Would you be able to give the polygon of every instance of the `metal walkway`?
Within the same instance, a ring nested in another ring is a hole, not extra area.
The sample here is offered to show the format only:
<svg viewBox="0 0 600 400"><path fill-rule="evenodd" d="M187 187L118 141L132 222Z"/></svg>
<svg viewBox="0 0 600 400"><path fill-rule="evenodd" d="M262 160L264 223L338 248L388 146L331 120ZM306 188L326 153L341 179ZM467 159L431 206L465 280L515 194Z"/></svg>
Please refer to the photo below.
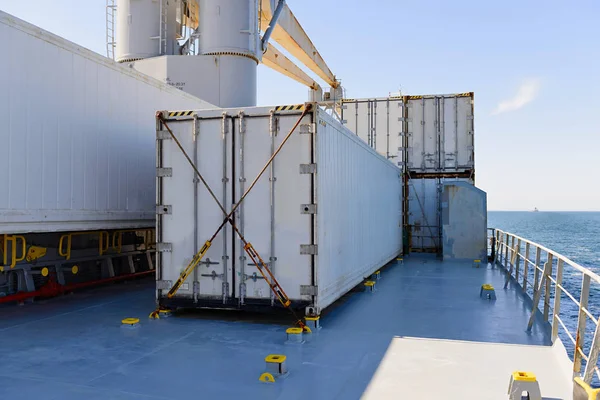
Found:
<svg viewBox="0 0 600 400"><path fill-rule="evenodd" d="M311 335L308 341L300 346L284 344L286 329L292 321L286 314L278 320L264 316L222 311L178 315L149 321L148 315L154 308L153 283L130 283L79 293L59 299L18 307L0 307L0 333L4 339L0 347L4 367L0 374L0 398L91 399L239 399L356 399L385 387L385 376L390 370L389 365L406 363L405 352L395 353L407 342L399 336L539 346L536 350L550 350L550 331L547 323L536 322L531 333L526 332L529 310L528 300L515 288L502 289L505 276L501 270L484 265L475 269L470 263L440 262L426 256L410 256L401 264L394 263L383 269L375 292L354 292L344 297L321 318L323 329ZM258 382L258 377L264 370L264 358L269 354L286 354L290 375L272 384ZM465 360L465 353L470 347L455 348L453 342L442 342L448 358ZM479 288L484 282L496 286L497 301L491 302L479 298ZM414 357L414 370L397 377L399 382L420 368L430 368L432 359ZM140 326L132 330L121 327L121 320L127 317L141 318ZM498 382L508 385L509 377L503 369L489 371ZM487 393L483 398L494 398L498 393ZM441 384L429 378L431 385ZM520 368L515 357L514 369ZM424 394L415 398L431 398ZM503 385L500 397L507 390ZM445 398L454 398L447 391Z"/></svg>

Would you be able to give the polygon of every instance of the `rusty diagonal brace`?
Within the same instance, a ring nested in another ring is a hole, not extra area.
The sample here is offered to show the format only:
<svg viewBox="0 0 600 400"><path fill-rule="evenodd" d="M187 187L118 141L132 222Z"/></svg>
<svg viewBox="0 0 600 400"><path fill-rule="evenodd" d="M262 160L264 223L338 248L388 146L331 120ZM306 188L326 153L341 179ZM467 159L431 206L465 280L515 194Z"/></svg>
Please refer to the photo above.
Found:
<svg viewBox="0 0 600 400"><path fill-rule="evenodd" d="M284 307L289 309L297 320L297 324L304 329L305 325L302 321L296 314L293 309L289 308L291 301L268 267L253 246L246 240L237 227L231 217L263 174L292 134L296 129L304 117L311 109L313 105L306 103L302 114L298 120L259 173L255 179L229 213L227 212L184 149L164 119L161 112L157 112L157 118L159 118L193 169L223 213L226 215L223 221L207 243L211 243L223 228L228 221L234 230L238 235L244 245L244 249L257 267L263 277ZM264 272L265 270L269 276L268 279Z"/></svg>

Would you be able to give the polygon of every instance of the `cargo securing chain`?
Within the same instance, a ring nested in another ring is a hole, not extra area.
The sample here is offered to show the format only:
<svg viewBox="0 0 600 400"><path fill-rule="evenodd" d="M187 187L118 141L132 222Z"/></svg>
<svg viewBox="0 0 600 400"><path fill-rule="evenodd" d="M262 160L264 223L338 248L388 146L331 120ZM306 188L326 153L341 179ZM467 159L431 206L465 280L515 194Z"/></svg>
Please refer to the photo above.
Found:
<svg viewBox="0 0 600 400"><path fill-rule="evenodd" d="M298 120L269 159L256 177L237 203L233 206L232 210L228 213L218 199L191 159L185 151L163 117L162 113L157 113L157 117L163 124L199 178L226 217L211 237L194 256L188 266L183 270L178 279L168 293L167 297L172 298L201 261L211 246L213 241L228 221L244 245L244 249L282 305L290 310L296 320L296 323L304 330L308 331L310 330L290 307L291 301L273 274L253 246L246 240L237 227L232 219L233 214L241 204L299 125L302 120L312 108L312 104L306 104L302 113ZM151 318L155 318L159 315L160 307L149 315Z"/></svg>

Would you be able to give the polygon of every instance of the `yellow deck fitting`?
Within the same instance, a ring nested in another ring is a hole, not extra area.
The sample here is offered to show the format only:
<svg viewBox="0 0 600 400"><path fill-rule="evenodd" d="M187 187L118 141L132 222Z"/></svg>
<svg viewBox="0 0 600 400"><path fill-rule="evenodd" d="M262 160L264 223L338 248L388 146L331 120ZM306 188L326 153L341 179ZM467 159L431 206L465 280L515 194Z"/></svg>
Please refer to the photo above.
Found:
<svg viewBox="0 0 600 400"><path fill-rule="evenodd" d="M527 392L529 400L542 400L539 384L534 373L521 371L514 371L511 376L509 381L508 394L509 400L521 400L523 392Z"/></svg>
<svg viewBox="0 0 600 400"><path fill-rule="evenodd" d="M265 361L268 363L280 363L285 362L286 358L288 358L284 355L273 354L266 356Z"/></svg>
<svg viewBox="0 0 600 400"><path fill-rule="evenodd" d="M74 275L78 274L79 270L78 266L76 265L74 265L71 269L72 274Z"/></svg>
<svg viewBox="0 0 600 400"><path fill-rule="evenodd" d="M274 383L275 382L275 378L274 377L271 373L266 372L262 374L261 374L258 381L270 383Z"/></svg>
<svg viewBox="0 0 600 400"><path fill-rule="evenodd" d="M286 329L287 338L286 343L300 344L304 342L303 337L303 328L295 327L291 327Z"/></svg>
<svg viewBox="0 0 600 400"><path fill-rule="evenodd" d="M518 381L523 381L534 382L537 380L535 374L531 372L518 371L514 371L512 375L513 375L513 380Z"/></svg>
<svg viewBox="0 0 600 400"><path fill-rule="evenodd" d="M42 267L41 274L43 277L47 277L49 274L49 269L46 267L44 267L43 269Z"/></svg>
<svg viewBox="0 0 600 400"><path fill-rule="evenodd" d="M382 271L378 270L376 271L375 271L373 275L374 275L375 279L378 280L381 278L381 272Z"/></svg>
<svg viewBox="0 0 600 400"><path fill-rule="evenodd" d="M127 325L135 325L141 321L137 318L126 318L121 321L121 323Z"/></svg>
<svg viewBox="0 0 600 400"><path fill-rule="evenodd" d="M478 268L481 266L481 260L479 259L475 259L473 262L473 267Z"/></svg>
<svg viewBox="0 0 600 400"><path fill-rule="evenodd" d="M372 292L374 291L376 282L374 281L366 281L364 284L365 287Z"/></svg>
<svg viewBox="0 0 600 400"><path fill-rule="evenodd" d="M593 388L584 381L581 377L575 377L573 387L573 400L595 400L600 398L600 388Z"/></svg>
<svg viewBox="0 0 600 400"><path fill-rule="evenodd" d="M36 246L30 246L26 256L26 261L31 262L45 256L47 252L47 248Z"/></svg>
<svg viewBox="0 0 600 400"><path fill-rule="evenodd" d="M320 322L320 316L311 317L306 315L305 320L306 324L306 328L308 328L312 330L317 330L321 329Z"/></svg>
<svg viewBox="0 0 600 400"><path fill-rule="evenodd" d="M481 286L480 293L480 297L485 299L492 300L496 300L495 290L493 286L490 284L484 284Z"/></svg>
<svg viewBox="0 0 600 400"><path fill-rule="evenodd" d="M277 354L270 354L265 359L267 372L277 376L283 375L287 373L287 368L285 362L287 358L285 355Z"/></svg>
<svg viewBox="0 0 600 400"><path fill-rule="evenodd" d="M396 261L398 261L399 264L403 264L403 258L397 258Z"/></svg>

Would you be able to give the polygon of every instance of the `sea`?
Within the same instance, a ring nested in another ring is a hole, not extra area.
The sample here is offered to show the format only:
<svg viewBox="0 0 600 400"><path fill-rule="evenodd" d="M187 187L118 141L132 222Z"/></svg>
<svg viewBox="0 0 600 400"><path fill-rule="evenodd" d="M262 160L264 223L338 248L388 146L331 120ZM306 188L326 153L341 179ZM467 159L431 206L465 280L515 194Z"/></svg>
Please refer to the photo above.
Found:
<svg viewBox="0 0 600 400"><path fill-rule="evenodd" d="M564 212L528 211L524 212L490 211L488 215L488 228L496 228L520 236L561 254L569 259L600 275L600 212ZM573 337L577 336L578 307L564 293L561 297L561 309L559 316ZM563 279L563 286L578 300L581 292L582 274L565 264ZM596 318L600 318L600 284L592 280L590 292L588 309ZM596 325L588 319L586 327L584 351L588 355ZM573 357L574 345L562 327L559 327L559 336L571 357ZM594 379L594 386L600 386L600 380ZM528 294L532 295L532 289L528 288ZM549 304L553 304L553 294ZM543 254L542 261L546 260ZM554 269L556 272L556 261Z"/></svg>
<svg viewBox="0 0 600 400"><path fill-rule="evenodd" d="M600 272L600 212L548 212L542 211L532 212L488 211L488 227L495 228L512 233L540 244L559 253L599 274Z"/></svg>

